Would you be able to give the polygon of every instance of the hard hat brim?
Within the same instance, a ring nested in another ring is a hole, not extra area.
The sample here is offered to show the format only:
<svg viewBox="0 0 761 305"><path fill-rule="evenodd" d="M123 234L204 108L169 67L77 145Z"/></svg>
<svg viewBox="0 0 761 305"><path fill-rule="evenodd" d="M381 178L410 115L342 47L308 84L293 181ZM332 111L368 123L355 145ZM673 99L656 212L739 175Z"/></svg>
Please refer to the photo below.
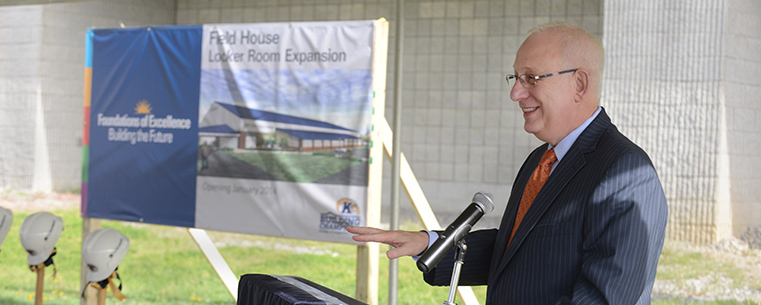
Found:
<svg viewBox="0 0 761 305"><path fill-rule="evenodd" d="M39 254L34 255L28 254L28 261L29 265L37 265L44 262L50 257L51 253L48 252L47 255Z"/></svg>
<svg viewBox="0 0 761 305"><path fill-rule="evenodd" d="M88 269L86 279L87 277L88 282L98 282L102 281L106 279L113 273L115 269L113 270L101 270L93 272L89 270Z"/></svg>

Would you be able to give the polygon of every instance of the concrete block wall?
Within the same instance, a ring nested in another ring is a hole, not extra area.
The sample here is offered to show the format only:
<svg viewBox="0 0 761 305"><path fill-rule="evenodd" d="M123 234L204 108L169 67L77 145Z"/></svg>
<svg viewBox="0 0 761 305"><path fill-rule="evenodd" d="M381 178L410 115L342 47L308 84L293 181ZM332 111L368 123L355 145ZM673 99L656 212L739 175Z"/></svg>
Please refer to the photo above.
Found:
<svg viewBox="0 0 761 305"><path fill-rule="evenodd" d="M721 43L723 19L723 4L719 1L674 2L670 1L606 1L603 43L606 48L607 61L601 103L610 110L612 118L623 132L648 152L657 169L669 203L669 222L667 237L706 242L713 242L719 234L717 205L721 199L718 187L728 177L722 174L720 160L726 156L726 149L720 146L720 139L726 136L722 129L723 98L721 84Z"/></svg>
<svg viewBox="0 0 761 305"><path fill-rule="evenodd" d="M515 54L527 31L535 25L551 21L566 20L584 27L597 35L602 35L602 19L603 5L601 0L550 0L409 1L405 2L405 24L403 88L402 149L434 210L444 226L466 207L475 192L483 190L494 194L497 209L489 215L493 220L478 223L495 227L504 208L514 177L527 154L541 143L523 130L523 120L517 105L509 100L509 92L503 76L511 72ZM387 120L393 127L395 0L361 1L257 1L252 3L244 1L207 1L177 0L177 24L193 24L239 22L283 22L375 19L384 17L390 21L386 113ZM402 218L416 219L406 196L401 195ZM389 186L390 166L389 161L384 168L384 186ZM389 187L384 187L383 204L389 204Z"/></svg>
<svg viewBox="0 0 761 305"><path fill-rule="evenodd" d="M761 175L761 166L758 161L761 155L761 84L756 76L761 74L761 2L752 0L730 0L726 2L723 43L723 71L725 96L727 141L729 163L732 227L732 233L736 236L743 234L748 228L761 226Z"/></svg>
<svg viewBox="0 0 761 305"><path fill-rule="evenodd" d="M54 188L59 190L78 189L81 185L81 147L84 64L84 50L85 32L88 27L118 27L121 21L125 26L139 26L173 24L175 5L172 1L122 1L106 0L55 4L44 6L43 19L45 29L42 36L39 77L43 83L43 102L45 107L51 174ZM75 159L80 162L70 162Z"/></svg>
<svg viewBox="0 0 761 305"><path fill-rule="evenodd" d="M77 190L81 187L82 131L83 108L84 50L85 33L88 27L118 27L120 21L129 26L163 25L175 23L175 7L173 1L127 1L105 0L25 6L0 6L0 63L4 68L0 74L0 87L5 88L0 95L0 130L3 141L0 162L0 187L37 191L57 190L62 191Z"/></svg>
<svg viewBox="0 0 761 305"><path fill-rule="evenodd" d="M40 49L40 37L43 30L42 14L42 7L35 5L29 6L13 6L0 8L0 142L0 188L15 185L20 188L31 188L35 169L35 128L37 104L38 83L37 74Z"/></svg>
<svg viewBox="0 0 761 305"><path fill-rule="evenodd" d="M757 2L711 0L689 1L640 1L606 0L603 42L607 50L607 69L605 73L602 104L610 109L614 120L621 130L650 153L661 178L669 204L669 222L667 237L710 244L733 235L738 236L748 227L760 225L758 191L759 166L752 161L759 156L758 150L753 150L761 140L757 121L761 99L758 82L745 77L759 72L759 32L761 28L757 17L761 11Z"/></svg>

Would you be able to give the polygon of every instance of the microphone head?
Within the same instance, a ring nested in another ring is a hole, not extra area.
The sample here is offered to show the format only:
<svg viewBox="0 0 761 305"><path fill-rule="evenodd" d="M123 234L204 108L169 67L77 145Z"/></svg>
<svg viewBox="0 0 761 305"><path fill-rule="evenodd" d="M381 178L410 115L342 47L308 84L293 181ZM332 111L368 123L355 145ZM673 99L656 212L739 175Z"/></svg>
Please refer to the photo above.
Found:
<svg viewBox="0 0 761 305"><path fill-rule="evenodd" d="M475 203L483 210L484 214L486 214L490 212L494 209L494 205L493 203L492 196L490 193L479 191L474 196L472 200L473 203Z"/></svg>

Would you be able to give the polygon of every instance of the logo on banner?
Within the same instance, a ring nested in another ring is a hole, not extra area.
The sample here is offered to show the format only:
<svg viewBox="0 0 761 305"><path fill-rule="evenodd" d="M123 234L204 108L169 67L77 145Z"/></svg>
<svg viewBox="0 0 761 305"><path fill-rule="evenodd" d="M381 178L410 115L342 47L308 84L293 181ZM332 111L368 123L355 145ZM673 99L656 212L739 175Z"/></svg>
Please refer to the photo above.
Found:
<svg viewBox="0 0 761 305"><path fill-rule="evenodd" d="M327 233L346 233L345 228L349 226L360 226L360 211L359 206L353 199L343 198L336 203L336 212L321 213L320 228L320 232Z"/></svg>
<svg viewBox="0 0 761 305"><path fill-rule="evenodd" d="M163 117L159 117L151 113L153 109L148 101L143 99L137 102L134 111L139 116L130 116L127 114L111 116L107 116L102 113L97 114L96 126L101 127L107 127L107 140L111 142L127 142L133 145L140 143L172 144L174 140L174 134L171 130L187 130L191 128L192 120L185 118L176 118L171 115Z"/></svg>
<svg viewBox="0 0 761 305"><path fill-rule="evenodd" d="M151 114L152 108L150 104L147 100L140 100L137 104L134 110L136 114Z"/></svg>

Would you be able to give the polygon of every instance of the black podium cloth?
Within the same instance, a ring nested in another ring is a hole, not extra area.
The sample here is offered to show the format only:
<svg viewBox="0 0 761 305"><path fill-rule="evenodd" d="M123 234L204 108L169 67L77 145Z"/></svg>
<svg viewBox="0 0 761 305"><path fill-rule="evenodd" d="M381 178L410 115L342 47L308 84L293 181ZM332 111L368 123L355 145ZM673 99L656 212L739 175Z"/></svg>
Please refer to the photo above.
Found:
<svg viewBox="0 0 761 305"><path fill-rule="evenodd" d="M293 276L278 276L259 274L247 274L241 276L238 289L238 305L368 305L357 300L305 279Z"/></svg>

